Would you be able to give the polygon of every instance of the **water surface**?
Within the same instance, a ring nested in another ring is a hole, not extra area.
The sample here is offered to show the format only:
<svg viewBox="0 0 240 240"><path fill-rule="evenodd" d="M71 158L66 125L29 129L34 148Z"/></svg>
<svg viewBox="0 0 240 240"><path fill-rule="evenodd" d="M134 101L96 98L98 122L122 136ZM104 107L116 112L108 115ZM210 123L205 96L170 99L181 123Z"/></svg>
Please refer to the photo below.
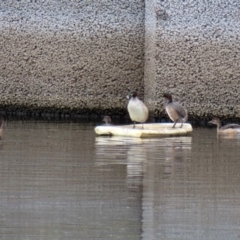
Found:
<svg viewBox="0 0 240 240"><path fill-rule="evenodd" d="M98 122L85 122L17 121L10 121L5 124L4 136L0 143L0 196L1 206L0 231L1 239L66 239L70 240L75 239L172 239L219 239L240 239L240 227L239 223L240 215L240 137L226 138L217 138L216 129L195 128L191 136L156 139L143 139L108 137L97 137L92 129Z"/></svg>

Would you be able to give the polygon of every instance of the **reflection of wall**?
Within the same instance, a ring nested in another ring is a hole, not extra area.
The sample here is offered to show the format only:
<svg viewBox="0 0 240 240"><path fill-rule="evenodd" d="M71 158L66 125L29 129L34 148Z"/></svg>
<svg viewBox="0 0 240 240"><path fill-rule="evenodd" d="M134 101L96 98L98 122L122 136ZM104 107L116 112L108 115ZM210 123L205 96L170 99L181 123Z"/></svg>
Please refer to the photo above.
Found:
<svg viewBox="0 0 240 240"><path fill-rule="evenodd" d="M130 235L136 237L133 239L140 239L141 231L141 204L142 194L137 192L130 192L126 186L126 167L122 165L116 165L109 169L101 169L94 166L95 162L94 154L95 144L95 135L92 126L80 123L48 122L34 122L18 121L8 123L5 129L3 141L4 145L0 151L1 155L0 162L0 184L1 194L0 198L1 208L1 233L4 233L5 238L15 238L19 240L25 240L33 236L37 239L70 239L99 239L99 235L103 239L127 239Z"/></svg>
<svg viewBox="0 0 240 240"><path fill-rule="evenodd" d="M143 230L142 239L165 239L164 231L167 230L158 223L165 218L166 206L168 203L168 197L163 196L165 195L164 189L169 190L175 178L184 171L184 166L189 159L191 155L192 143L192 137L175 137L173 138L165 138L153 141L152 143L157 151L150 151L154 148L149 143L149 150L147 153L147 161L145 165L145 169L143 177L143 198L142 203L143 227L142 225Z"/></svg>
<svg viewBox="0 0 240 240"><path fill-rule="evenodd" d="M141 139L128 139L121 137L96 137L95 142L95 171L101 174L104 182L104 188L105 190L104 203L102 197L101 199L102 203L107 205L105 202L114 204L114 207L110 208L106 207L104 214L108 213L108 219L110 218L114 220L108 223L111 225L116 224L114 221L116 218L117 225L116 230L120 229L122 233L121 238L127 239L130 235L132 239L141 239L142 225L141 218L142 220L142 165L143 157L141 156L141 150L138 154L136 151L142 148ZM123 238L125 233L128 237ZM114 233L114 237L118 234ZM114 194L110 195L112 191Z"/></svg>
<svg viewBox="0 0 240 240"><path fill-rule="evenodd" d="M147 170L144 175L143 180L143 239L219 239L223 240L228 239L235 239L239 231L238 225L240 214L235 210L239 208L239 170L240 172L239 157L240 151L238 139L218 139L215 130L213 135L206 129L196 129L191 143L182 142L182 148L170 144L166 144L164 149L159 149L159 155L161 154L159 161L152 162L148 161ZM171 174L165 179L164 158L171 162ZM177 161L181 157L181 162Z"/></svg>

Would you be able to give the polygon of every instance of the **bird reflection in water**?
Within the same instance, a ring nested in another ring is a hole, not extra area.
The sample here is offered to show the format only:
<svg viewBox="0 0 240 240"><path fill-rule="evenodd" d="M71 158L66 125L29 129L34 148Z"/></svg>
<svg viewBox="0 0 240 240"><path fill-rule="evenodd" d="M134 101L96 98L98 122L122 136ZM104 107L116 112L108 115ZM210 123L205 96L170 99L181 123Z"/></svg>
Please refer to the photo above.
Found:
<svg viewBox="0 0 240 240"><path fill-rule="evenodd" d="M127 175L127 180L126 180L128 188L134 190L138 190L142 186L143 166L144 161L146 161L146 150L143 144L143 140L140 138L135 138L113 137L97 137L95 142L96 150L96 166L101 167L108 165L118 164L122 165L126 165Z"/></svg>
<svg viewBox="0 0 240 240"><path fill-rule="evenodd" d="M167 180L171 179L174 175L176 171L183 171L184 161L188 158L189 158L190 151L191 149L192 137L174 137L172 138L165 138L164 144L163 141L161 147L161 148L163 152L163 177L161 177L165 180Z"/></svg>
<svg viewBox="0 0 240 240"><path fill-rule="evenodd" d="M132 138L116 137L96 137L95 143L96 149L96 166L106 171L111 169L102 166L117 164L126 165L127 177L127 185L129 189L138 191L142 186L143 176L148 169L151 171L152 167L148 168L148 165L153 164L162 165L162 176L163 180L169 180L174 175L175 171L182 171L183 165L182 163L189 153L191 148L192 137L178 137L151 139ZM159 162L151 162L150 159L158 159Z"/></svg>

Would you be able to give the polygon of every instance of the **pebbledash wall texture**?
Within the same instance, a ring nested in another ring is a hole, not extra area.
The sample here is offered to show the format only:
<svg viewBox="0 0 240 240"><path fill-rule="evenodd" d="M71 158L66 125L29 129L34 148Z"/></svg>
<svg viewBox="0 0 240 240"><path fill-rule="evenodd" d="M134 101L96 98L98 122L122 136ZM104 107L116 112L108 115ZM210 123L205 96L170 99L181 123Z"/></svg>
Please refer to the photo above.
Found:
<svg viewBox="0 0 240 240"><path fill-rule="evenodd" d="M173 98L183 103L187 108L191 119L206 119L214 115L224 118L240 118L240 106L239 101L240 87L240 0L212 0L206 1L180 0L58 0L6 0L0 2L0 109L11 111L33 111L37 110L55 112L73 112L81 114L101 114L106 113L118 115L126 114L127 96L130 90L139 89L146 104L154 117L159 118L165 116L163 92L169 92L173 94Z"/></svg>
<svg viewBox="0 0 240 240"><path fill-rule="evenodd" d="M144 40L144 0L22 0L7 0L0 2L0 108L34 111L38 109L54 111L71 111L83 114L109 111L115 113L125 112L127 101L126 97L130 90L137 88L143 92Z"/></svg>
<svg viewBox="0 0 240 240"><path fill-rule="evenodd" d="M240 118L240 10L240 1L236 0L209 0L204 1L184 0L146 0L146 40L145 63L145 76L144 80L145 88L145 100L147 104L155 114L155 116L162 116L165 111L163 107L162 93L166 91L173 93L173 98L183 103L187 108L191 119L206 119L213 116L218 116L222 118Z"/></svg>

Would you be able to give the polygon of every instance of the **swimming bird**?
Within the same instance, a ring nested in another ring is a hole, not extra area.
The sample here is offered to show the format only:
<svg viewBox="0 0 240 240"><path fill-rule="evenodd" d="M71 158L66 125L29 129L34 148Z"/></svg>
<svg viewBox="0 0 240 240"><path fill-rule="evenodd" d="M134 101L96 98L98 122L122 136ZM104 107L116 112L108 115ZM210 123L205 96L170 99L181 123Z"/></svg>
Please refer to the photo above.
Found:
<svg viewBox="0 0 240 240"><path fill-rule="evenodd" d="M217 125L217 132L220 133L240 133L240 125L238 124L229 124L222 126L221 122L219 118L213 118L212 120L208 122L208 124L212 124Z"/></svg>
<svg viewBox="0 0 240 240"><path fill-rule="evenodd" d="M104 116L103 120L101 121L105 122L105 125L111 125L111 118L108 116Z"/></svg>
<svg viewBox="0 0 240 240"><path fill-rule="evenodd" d="M172 95L168 93L164 93L163 96L164 97L168 99L168 101L166 105L165 106L166 111L169 117L174 123L173 127L174 129L177 122L181 122L181 124L180 129L183 125L183 123L187 121L188 117L187 111L181 104L177 102L173 102L172 99Z"/></svg>
<svg viewBox="0 0 240 240"><path fill-rule="evenodd" d="M137 122L142 123L142 130L143 128L143 124L148 118L149 114L148 109L146 106L138 97L139 94L138 91L134 91L129 95L130 99L128 103L127 109L131 119L134 123L133 128L135 128L135 123Z"/></svg>

